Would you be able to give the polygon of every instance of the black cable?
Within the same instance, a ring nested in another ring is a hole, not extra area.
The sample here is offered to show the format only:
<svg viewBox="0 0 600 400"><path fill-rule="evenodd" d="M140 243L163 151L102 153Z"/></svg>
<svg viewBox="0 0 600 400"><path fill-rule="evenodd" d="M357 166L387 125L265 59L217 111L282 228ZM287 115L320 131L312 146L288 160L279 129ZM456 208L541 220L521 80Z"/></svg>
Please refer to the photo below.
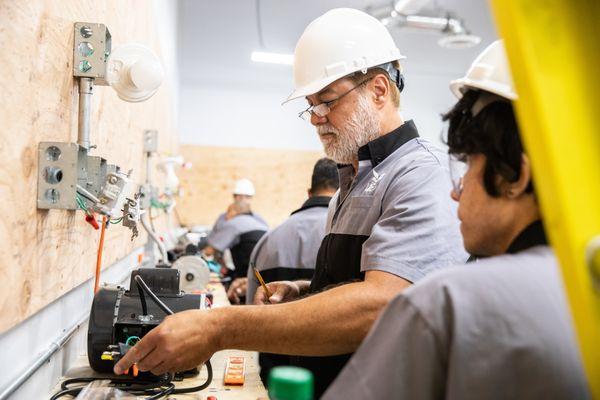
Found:
<svg viewBox="0 0 600 400"><path fill-rule="evenodd" d="M152 299L163 311L169 315L174 314L172 310L161 301L152 291L146 284L141 276L137 275L134 278L137 283L139 288L141 286L144 290ZM212 381L213 375L212 366L209 359L205 364L207 368L207 380L203 384L196 387L177 389L173 390L173 394L177 394L188 393L199 391L204 389L208 387Z"/></svg>
<svg viewBox="0 0 600 400"><path fill-rule="evenodd" d="M168 315L172 315L175 313L171 309L158 298L147 285L143 279L140 275L136 275L134 279L137 283L139 288L141 287L145 293L149 295L152 300Z"/></svg>
<svg viewBox="0 0 600 400"><path fill-rule="evenodd" d="M201 385L195 387L175 389L172 393L175 394L179 394L190 393L200 391L207 388L211 383L213 378L213 373L212 366L210 360L206 361L205 365L207 369L207 378L205 382Z"/></svg>
<svg viewBox="0 0 600 400"><path fill-rule="evenodd" d="M159 399L172 393L175 387L170 378L157 381L149 381L127 378L123 379L115 378L111 379L110 382L115 388L136 395L144 395L153 394L145 400L152 400ZM62 390L54 395L50 400L55 400L61 397L69 395L76 396L86 387L84 386L72 388L68 386L79 383L89 383L98 380L103 380L107 378L99 377L82 377L68 379L62 382L61 387ZM159 392L154 389L162 388Z"/></svg>
<svg viewBox="0 0 600 400"><path fill-rule="evenodd" d="M159 399L170 394L174 393L175 389L175 385L172 383L170 383L168 387L160 392L152 396L147 398L146 400L152 400Z"/></svg>
<svg viewBox="0 0 600 400"><path fill-rule="evenodd" d="M144 292L142 288L139 284L137 284L139 296L140 298L142 309L142 315L146 316L148 313L147 305Z"/></svg>

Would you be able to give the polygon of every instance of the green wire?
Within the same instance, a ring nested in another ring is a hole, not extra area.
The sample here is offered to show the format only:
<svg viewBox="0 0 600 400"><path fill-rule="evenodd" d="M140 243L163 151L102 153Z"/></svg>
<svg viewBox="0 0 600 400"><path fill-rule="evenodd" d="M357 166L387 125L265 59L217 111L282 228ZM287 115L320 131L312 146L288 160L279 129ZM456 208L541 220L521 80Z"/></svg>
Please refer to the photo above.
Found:
<svg viewBox="0 0 600 400"><path fill-rule="evenodd" d="M168 208L169 206L169 204L160 202L153 199L151 199L151 207L155 208L164 209Z"/></svg>
<svg viewBox="0 0 600 400"><path fill-rule="evenodd" d="M88 211L88 210L85 203L78 193L76 196L76 201L78 205L81 209L87 213Z"/></svg>
<svg viewBox="0 0 600 400"><path fill-rule="evenodd" d="M122 222L123 218L124 217L121 217L117 219L113 221L113 220L108 221L112 224L118 224Z"/></svg>
<svg viewBox="0 0 600 400"><path fill-rule="evenodd" d="M140 338L137 336L131 336L129 337L128 337L125 343L126 345L130 345L130 342L132 339L135 340L137 341L132 345L136 345L134 344L140 341Z"/></svg>

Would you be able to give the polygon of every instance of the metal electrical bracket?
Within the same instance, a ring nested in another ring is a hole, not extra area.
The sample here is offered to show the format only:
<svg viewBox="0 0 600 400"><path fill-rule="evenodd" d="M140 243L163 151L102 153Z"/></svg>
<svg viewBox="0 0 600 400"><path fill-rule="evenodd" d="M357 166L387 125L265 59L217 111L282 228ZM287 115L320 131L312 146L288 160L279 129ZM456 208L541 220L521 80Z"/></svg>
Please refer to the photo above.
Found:
<svg viewBox="0 0 600 400"><path fill-rule="evenodd" d="M38 182L37 207L43 209L61 209L76 210L78 207L76 200L76 190L78 183L78 169L80 147L75 143L51 142L41 142L38 149Z"/></svg>
<svg viewBox="0 0 600 400"><path fill-rule="evenodd" d="M37 206L41 209L58 209L77 210L80 206L92 211L111 216L119 211L119 207L123 204L129 175L121 172L119 166L108 164L104 158L89 155L89 150L95 146L90 146L90 129L91 103L94 85L107 85L107 61L111 51L111 34L104 24L77 22L74 26L73 59L73 74L79 83L78 139L77 143L59 142L41 142L38 149L38 183Z"/></svg>
<svg viewBox="0 0 600 400"><path fill-rule="evenodd" d="M40 142L38 149L38 183L37 206L41 209L60 209L75 210L79 208L76 200L77 192L81 195L92 210L106 215L122 202L123 197L128 180L127 175L121 172L119 166L108 164L104 158L96 156L90 156L85 149L76 143L60 142Z"/></svg>
<svg viewBox="0 0 600 400"><path fill-rule="evenodd" d="M112 41L110 32L104 24L91 23L85 22L77 22L74 26L73 75L77 77L93 78L96 85L109 85L106 79L107 71L107 59L111 52L111 47Z"/></svg>
<svg viewBox="0 0 600 400"><path fill-rule="evenodd" d="M158 131L156 130L148 130L144 131L144 152L149 153L154 153L158 151Z"/></svg>

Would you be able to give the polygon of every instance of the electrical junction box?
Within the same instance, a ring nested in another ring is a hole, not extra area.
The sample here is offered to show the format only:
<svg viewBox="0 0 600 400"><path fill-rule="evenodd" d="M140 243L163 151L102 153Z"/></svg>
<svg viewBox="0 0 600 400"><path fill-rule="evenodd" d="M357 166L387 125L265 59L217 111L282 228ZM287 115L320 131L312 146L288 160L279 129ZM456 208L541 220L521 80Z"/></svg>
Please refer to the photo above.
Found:
<svg viewBox="0 0 600 400"><path fill-rule="evenodd" d="M83 22L78 22L74 24L74 42L73 65L73 75L76 77L82 77L93 78L96 85L109 85L106 78L107 72L107 61L111 51L112 40L111 35L107 27L103 24Z"/></svg>

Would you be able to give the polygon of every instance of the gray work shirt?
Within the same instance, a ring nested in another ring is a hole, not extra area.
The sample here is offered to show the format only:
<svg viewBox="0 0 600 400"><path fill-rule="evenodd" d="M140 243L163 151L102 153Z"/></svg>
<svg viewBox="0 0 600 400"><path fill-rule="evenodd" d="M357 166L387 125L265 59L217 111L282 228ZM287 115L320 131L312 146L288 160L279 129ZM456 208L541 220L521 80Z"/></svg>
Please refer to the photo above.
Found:
<svg viewBox="0 0 600 400"><path fill-rule="evenodd" d="M358 154L359 161L356 176L352 166L339 167L340 189L331 201L329 211L325 237L320 247L314 276L309 290L314 293L333 285L364 279L365 273L369 271L383 271L412 282L417 282L433 271L465 262L469 258L463 247L457 215L457 204L450 198L451 180L449 175L447 154L419 136L413 121L407 121L397 129L368 143L360 148ZM351 354L337 356L317 357L296 357L294 363L314 372L316 397L320 396L341 370ZM340 319L353 318L353 315L339 315Z"/></svg>
<svg viewBox="0 0 600 400"><path fill-rule="evenodd" d="M226 213L221 213L218 217L213 226L211 231L214 232L219 230L227 220L226 217ZM250 215L266 226L268 226L268 224L264 218L260 215L256 213L252 212Z"/></svg>
<svg viewBox="0 0 600 400"><path fill-rule="evenodd" d="M308 199L304 204L302 208L296 211L284 222L261 238L257 244L251 256L251 263L260 271L263 278L266 282L281 280L309 279L312 275L315 266L318 249L325 234L325 227L330 197L316 197ZM259 284L252 269L248 268L248 282L246 300L247 304L252 304L255 293Z"/></svg>
<svg viewBox="0 0 600 400"><path fill-rule="evenodd" d="M215 231L211 231L207 238L207 243L212 247L221 252L234 246L238 243L241 235L248 232L255 231L264 231L268 230L268 226L251 214L240 214L220 224L219 229Z"/></svg>
<svg viewBox="0 0 600 400"><path fill-rule="evenodd" d="M498 256L433 274L405 291L390 303L356 353L326 393L323 399L454 399L458 400L505 399L585 399L589 396L556 259L548 246L537 246L516 254Z"/></svg>

